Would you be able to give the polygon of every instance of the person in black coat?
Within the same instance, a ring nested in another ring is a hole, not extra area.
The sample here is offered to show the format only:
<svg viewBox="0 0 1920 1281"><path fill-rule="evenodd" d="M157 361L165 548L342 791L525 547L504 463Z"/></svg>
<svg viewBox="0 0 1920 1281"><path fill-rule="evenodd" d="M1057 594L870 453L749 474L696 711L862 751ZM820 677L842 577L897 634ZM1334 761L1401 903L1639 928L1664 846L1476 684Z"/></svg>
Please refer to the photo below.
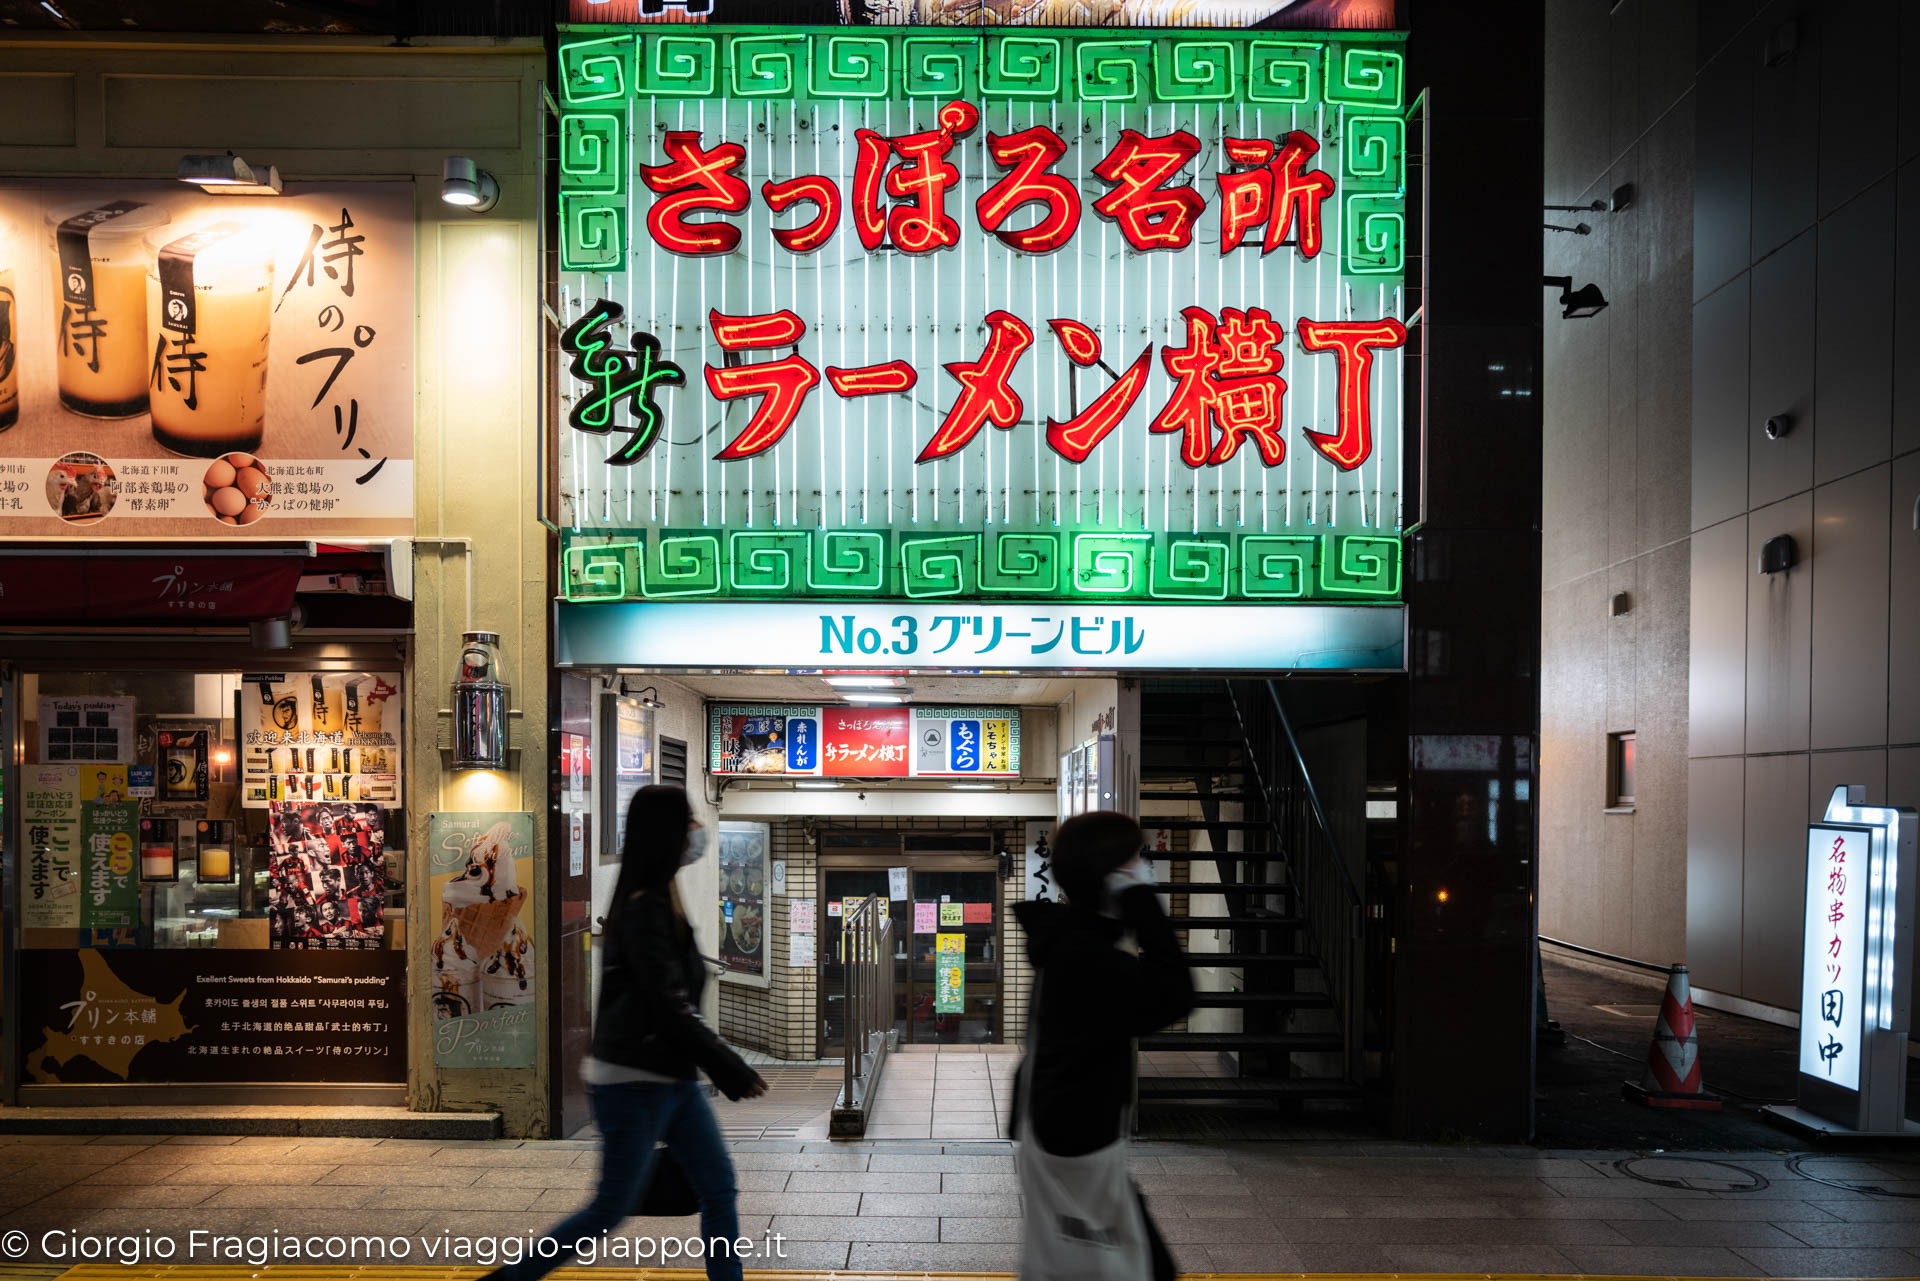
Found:
<svg viewBox="0 0 1920 1281"><path fill-rule="evenodd" d="M1026 950L1038 979L1024 1073L1032 1141L1048 1154L1063 1157L1085 1156L1120 1141L1132 1091L1132 1041L1176 1022L1193 1008L1194 994L1189 966L1156 895L1142 831L1130 817L1114 812L1094 812L1067 820L1055 834L1053 869L1066 902L1024 901L1012 909L1026 936ZM1156 1281L1175 1275L1171 1257L1148 1215L1146 1225ZM1138 944L1137 956L1117 946L1130 933ZM1017 1090L1012 1132L1018 1135L1022 1102Z"/></svg>
<svg viewBox="0 0 1920 1281"><path fill-rule="evenodd" d="M698 1074L703 1071L729 1099L755 1098L766 1092L766 1082L711 1030L697 1012L707 973L673 882L677 870L704 854L707 833L694 820L683 789L651 785L635 792L629 807L621 870L605 926L605 949L591 1052L583 1067L602 1141L600 1179L591 1203L547 1232L537 1253L491 1275L486 1281L534 1281L573 1257L580 1241L594 1239L633 1213L654 1172L657 1141L663 1141L700 1201L701 1234L706 1242L709 1281L741 1281L742 1265L730 1245L739 1236L734 1169Z"/></svg>

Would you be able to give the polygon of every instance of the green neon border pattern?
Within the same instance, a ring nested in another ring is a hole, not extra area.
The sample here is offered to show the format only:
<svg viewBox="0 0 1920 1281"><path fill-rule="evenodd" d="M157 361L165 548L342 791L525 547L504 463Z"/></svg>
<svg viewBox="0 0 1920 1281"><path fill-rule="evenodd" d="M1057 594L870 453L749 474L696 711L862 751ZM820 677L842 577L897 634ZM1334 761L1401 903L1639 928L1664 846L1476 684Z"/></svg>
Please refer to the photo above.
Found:
<svg viewBox="0 0 1920 1281"><path fill-rule="evenodd" d="M860 29L807 27L714 29L562 27L557 54L560 101L560 251L562 271L625 273L632 224L630 108L638 101L760 100L798 103L967 100L980 104L1060 102L1094 105L1241 104L1263 107L1328 107L1342 110L1337 182L1346 275L1399 278L1405 270L1406 100L1404 33L1000 30L964 33L950 28Z"/></svg>
<svg viewBox="0 0 1920 1281"><path fill-rule="evenodd" d="M872 529L688 529L564 531L561 561L562 596L567 602L861 600L1210 604L1387 603L1400 599L1403 545L1395 534L1170 534L1139 531L1000 531L921 533Z"/></svg>

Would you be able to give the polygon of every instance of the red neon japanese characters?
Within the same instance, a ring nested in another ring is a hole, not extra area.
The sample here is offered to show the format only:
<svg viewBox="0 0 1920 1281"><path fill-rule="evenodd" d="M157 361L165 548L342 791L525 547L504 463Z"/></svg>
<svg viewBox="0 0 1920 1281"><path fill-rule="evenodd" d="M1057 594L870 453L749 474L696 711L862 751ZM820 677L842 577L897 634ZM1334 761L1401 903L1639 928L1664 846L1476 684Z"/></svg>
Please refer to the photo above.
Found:
<svg viewBox="0 0 1920 1281"><path fill-rule="evenodd" d="M1094 365L1101 356L1102 344L1098 334L1084 323L1075 320L1056 318L1048 322L1069 358L1076 364L1084 367Z"/></svg>
<svg viewBox="0 0 1920 1281"><path fill-rule="evenodd" d="M814 175L793 178L780 183L768 182L762 185L762 194L770 210L780 214L799 202L812 202L818 211L813 219L795 228L774 228L771 234L782 247L796 254L810 253L830 242L840 220L841 200L839 189L832 181L822 176Z"/></svg>
<svg viewBox="0 0 1920 1281"><path fill-rule="evenodd" d="M883 364L859 368L842 368L829 366L827 370L828 381L836 393L846 398L883 394L893 394L908 391L917 384L918 373L906 360L896 360Z"/></svg>
<svg viewBox="0 0 1920 1281"><path fill-rule="evenodd" d="M665 195L650 207L646 219L649 236L672 252L687 255L726 254L736 248L742 235L737 227L725 222L690 222L685 215L699 209L736 213L746 210L751 198L746 183L732 173L745 162L745 149L736 143L722 143L710 150L703 149L699 132L668 131L662 144L669 163L656 166L638 166L642 181L653 191Z"/></svg>
<svg viewBox="0 0 1920 1281"><path fill-rule="evenodd" d="M1323 170L1306 171L1304 167L1320 148L1311 135L1295 130L1278 147L1270 140L1223 139L1223 148L1233 163L1254 167L1218 176L1222 199L1220 244L1223 255L1238 247L1250 229L1265 224L1263 256L1283 244L1291 230L1303 258L1317 257L1322 245L1322 203L1334 190L1333 178Z"/></svg>
<svg viewBox="0 0 1920 1281"><path fill-rule="evenodd" d="M1069 420L1062 422L1049 417L1046 430L1047 444L1057 453L1075 463L1085 462L1094 448L1123 421L1143 392L1151 369L1152 347L1150 343L1131 366L1086 408Z"/></svg>
<svg viewBox="0 0 1920 1281"><path fill-rule="evenodd" d="M1181 460L1191 468L1223 464L1234 456L1243 437L1253 438L1266 465L1274 467L1285 460L1285 442L1280 425L1286 382L1278 376L1285 357L1276 349L1284 334L1265 309L1223 309L1219 323L1202 307L1186 307L1182 313L1187 322L1188 345L1162 349L1162 362L1178 380L1175 392L1149 426L1155 432L1181 432ZM1216 443L1212 433L1215 423L1221 431Z"/></svg>
<svg viewBox="0 0 1920 1281"><path fill-rule="evenodd" d="M810 391L820 383L820 372L797 352L771 363L730 365L720 368L707 364L703 373L712 396L723 402L755 394L763 397L745 428L714 457L721 461L752 457L776 445L796 419ZM763 349L796 344L805 333L805 324L791 311L753 316L728 316L713 310L708 317L716 340L728 352Z"/></svg>
<svg viewBox="0 0 1920 1281"><path fill-rule="evenodd" d="M1402 347L1408 335L1400 322L1390 317L1374 321L1314 321L1301 317L1297 331L1302 346L1309 351L1333 351L1337 354L1339 431L1334 435L1307 430L1310 443L1341 470L1353 470L1372 453L1370 394L1373 350Z"/></svg>
<svg viewBox="0 0 1920 1281"><path fill-rule="evenodd" d="M1149 137L1125 128L1112 150L1093 168L1096 174L1116 187L1093 203L1096 213L1114 222L1129 245L1137 251L1186 248L1206 200L1191 186L1169 187L1163 186L1200 152L1199 138L1185 130L1159 137Z"/></svg>
<svg viewBox="0 0 1920 1281"><path fill-rule="evenodd" d="M998 181L975 202L979 225L1011 248L1026 253L1051 253L1067 244L1077 230L1081 214L1081 200L1077 188L1063 176L1047 172L1065 153L1068 145L1053 129L1039 126L1008 135L987 134L987 148L996 164L1013 171ZM1045 215L1030 228L1010 231L1000 230L1009 215L1030 202L1045 205Z"/></svg>
<svg viewBox="0 0 1920 1281"><path fill-rule="evenodd" d="M856 230L864 248L873 251L889 240L894 248L910 254L926 254L959 244L960 224L946 212L946 194L959 180L959 170L945 160L958 139L972 132L979 122L978 108L957 100L940 108L937 129L891 138L863 129L856 131L857 150L853 197ZM882 192L909 202L883 211L879 197ZM903 162L881 175L890 155L897 154Z"/></svg>
<svg viewBox="0 0 1920 1281"><path fill-rule="evenodd" d="M934 435L916 458L918 464L945 457L966 446L987 421L1005 430L1017 424L1024 408L1021 396L1011 387L1010 378L1020 358L1033 341L1033 331L1022 320L1000 309L986 316L989 338L981 360L974 362L952 362L944 367L961 385L961 392Z"/></svg>

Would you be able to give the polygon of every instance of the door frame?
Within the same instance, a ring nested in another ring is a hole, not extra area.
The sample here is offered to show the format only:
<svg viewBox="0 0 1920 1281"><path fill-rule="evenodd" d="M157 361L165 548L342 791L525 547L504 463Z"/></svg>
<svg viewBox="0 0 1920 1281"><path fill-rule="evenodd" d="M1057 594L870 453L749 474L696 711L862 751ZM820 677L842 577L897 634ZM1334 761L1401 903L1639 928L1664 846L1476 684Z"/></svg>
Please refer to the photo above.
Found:
<svg viewBox="0 0 1920 1281"><path fill-rule="evenodd" d="M993 851L907 851L897 846L890 850L853 847L831 853L826 850L828 835L822 832L816 863L816 921L826 921L828 896L825 883L829 872L836 871L887 869L905 864L914 872L992 872L995 890L993 935L998 992L992 1023L993 1044L1005 1043L1005 913L999 898L998 856ZM816 1025L819 1029L819 1053L828 1054L826 1007L828 985L823 975L827 951L823 934L816 960ZM910 944L906 981L909 1011L912 1004L912 965ZM897 1001L901 982L896 971L895 990ZM911 1038L912 1020L908 1018L906 1037ZM907 928L911 930L911 915L905 918Z"/></svg>

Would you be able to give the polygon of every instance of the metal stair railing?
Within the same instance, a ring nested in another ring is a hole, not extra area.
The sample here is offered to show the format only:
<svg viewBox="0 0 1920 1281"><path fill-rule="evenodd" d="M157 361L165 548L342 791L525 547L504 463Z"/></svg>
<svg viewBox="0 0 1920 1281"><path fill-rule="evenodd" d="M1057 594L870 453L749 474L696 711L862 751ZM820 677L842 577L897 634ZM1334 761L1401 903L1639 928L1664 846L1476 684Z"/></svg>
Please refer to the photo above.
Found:
<svg viewBox="0 0 1920 1281"><path fill-rule="evenodd" d="M1255 726L1232 681L1226 682L1249 765L1266 807L1265 816L1275 847L1270 856L1284 863L1295 901L1293 914L1302 919L1308 951L1317 959L1341 1027L1344 1080L1356 1087L1364 1082L1364 912L1362 895L1341 853L1275 683L1266 679L1262 682L1272 714L1257 718L1265 743L1255 741Z"/></svg>
<svg viewBox="0 0 1920 1281"><path fill-rule="evenodd" d="M881 915L882 899L866 898L849 903L843 915L841 942L845 950L843 969L844 994L843 1013L844 1057L842 1089L829 1118L832 1137L857 1137L863 1135L890 1045L890 1034L894 1026L894 985L891 919Z"/></svg>

